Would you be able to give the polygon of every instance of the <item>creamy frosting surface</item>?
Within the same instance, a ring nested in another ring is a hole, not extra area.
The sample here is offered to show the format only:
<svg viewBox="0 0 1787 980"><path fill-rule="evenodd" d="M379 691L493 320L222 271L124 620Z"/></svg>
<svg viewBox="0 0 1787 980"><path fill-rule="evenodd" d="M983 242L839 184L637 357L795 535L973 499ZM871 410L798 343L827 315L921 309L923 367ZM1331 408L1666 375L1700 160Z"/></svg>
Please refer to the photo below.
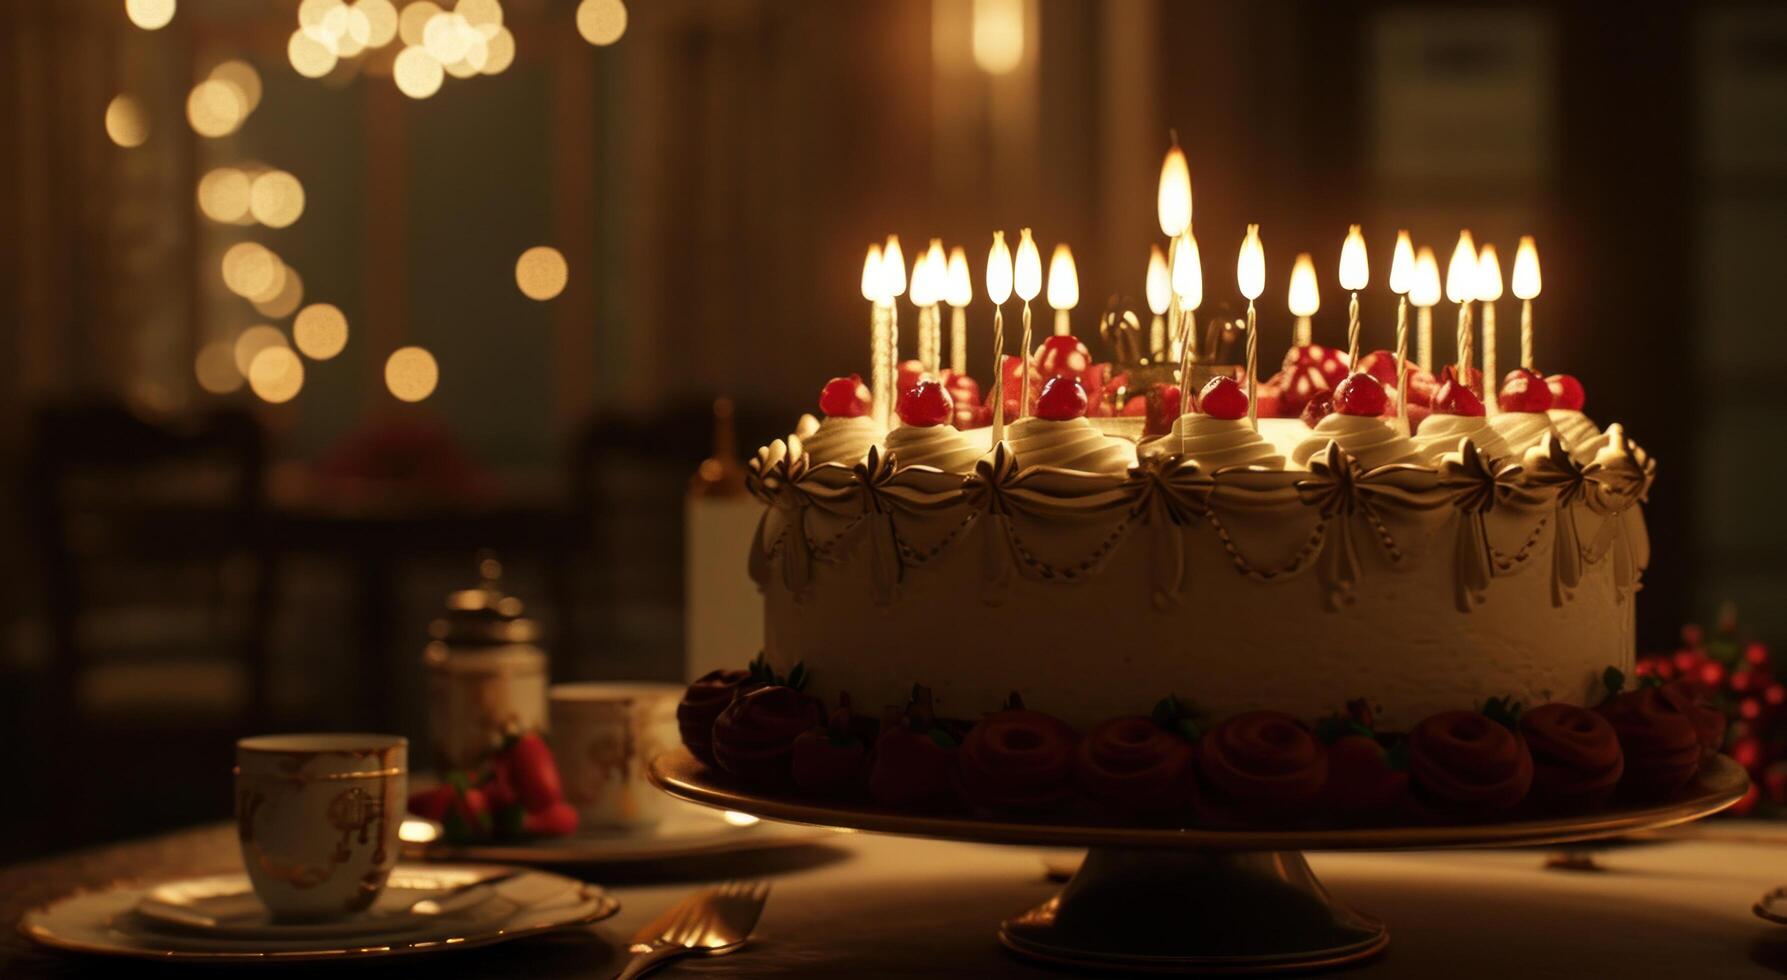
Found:
<svg viewBox="0 0 1787 980"><path fill-rule="evenodd" d="M1019 420L1007 428L1006 440L1021 467L1048 466L1097 473L1122 475L1136 462L1135 446L1124 440L1110 438L1100 432L1084 417L1059 421L1030 416Z"/></svg>
<svg viewBox="0 0 1787 980"><path fill-rule="evenodd" d="M1442 414L1432 414L1423 421L1413 441L1417 453L1430 465L1436 465L1443 454L1457 450L1461 439L1469 438L1481 453L1492 459L1504 459L1513 455L1509 445L1485 417Z"/></svg>
<svg viewBox="0 0 1787 980"><path fill-rule="evenodd" d="M1251 465L1277 470L1284 469L1285 459L1244 419L1221 419L1201 413L1182 414L1173 424L1172 436L1162 441L1170 446L1176 439L1180 453L1197 461L1204 471L1211 472L1230 467Z"/></svg>
<svg viewBox="0 0 1787 980"><path fill-rule="evenodd" d="M1507 443L1511 454L1522 456L1541 441L1546 433L1557 433L1549 415L1542 412L1505 412L1497 415L1489 422Z"/></svg>
<svg viewBox="0 0 1787 980"><path fill-rule="evenodd" d="M1421 463L1413 441L1395 429L1392 420L1375 417L1345 415L1337 412L1324 417L1304 440L1295 447L1292 453L1292 462L1299 467L1306 467L1309 459L1325 449L1329 442L1337 443L1341 449L1355 458L1361 467L1367 470L1394 463Z"/></svg>
<svg viewBox="0 0 1787 980"><path fill-rule="evenodd" d="M882 431L871 416L852 417L831 416L824 419L810 435L803 437L802 442L811 467L833 462L852 467L865 455L869 447L881 438Z"/></svg>
<svg viewBox="0 0 1787 980"><path fill-rule="evenodd" d="M1547 414L1573 456L1584 462L1592 461L1597 453L1608 444L1608 439L1598 426L1580 410L1564 409L1552 409Z"/></svg>
<svg viewBox="0 0 1787 980"><path fill-rule="evenodd" d="M985 451L976 447L973 440L952 425L941 424L932 426L902 425L887 434L885 448L894 455L896 463L900 468L920 465L934 467L947 473L967 473Z"/></svg>

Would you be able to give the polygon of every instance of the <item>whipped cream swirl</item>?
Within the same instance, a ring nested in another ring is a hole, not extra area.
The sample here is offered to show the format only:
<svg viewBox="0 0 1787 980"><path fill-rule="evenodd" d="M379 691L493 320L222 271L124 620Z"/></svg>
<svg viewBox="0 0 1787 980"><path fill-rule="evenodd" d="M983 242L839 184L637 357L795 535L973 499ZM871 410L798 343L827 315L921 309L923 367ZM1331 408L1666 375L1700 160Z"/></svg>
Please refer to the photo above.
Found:
<svg viewBox="0 0 1787 980"><path fill-rule="evenodd" d="M1580 410L1564 409L1553 409L1548 412L1549 417L1573 456L1586 463L1592 461L1601 449L1608 444L1608 439L1598 426Z"/></svg>
<svg viewBox="0 0 1787 980"><path fill-rule="evenodd" d="M1462 438L1468 438L1475 444L1479 452L1491 459L1504 459L1513 455L1507 443L1485 417L1444 414L1432 414L1423 420L1413 442L1417 453L1430 465L1437 464L1444 453L1456 451Z"/></svg>
<svg viewBox="0 0 1787 980"><path fill-rule="evenodd" d="M1491 421L1492 428L1507 442L1510 454L1523 457L1528 450L1538 445L1546 434L1557 432L1548 414L1543 412L1507 412L1496 415Z"/></svg>
<svg viewBox="0 0 1787 980"><path fill-rule="evenodd" d="M1136 462L1135 447L1128 442L1104 436L1084 417L1058 421L1031 416L1018 420L1009 427L1006 441L1021 467L1047 466L1087 472L1122 475Z"/></svg>
<svg viewBox="0 0 1787 980"><path fill-rule="evenodd" d="M824 419L811 434L801 439L811 467L836 462L846 466L853 466L864 457L869 447L881 438L882 431L871 416L854 417L830 416Z"/></svg>
<svg viewBox="0 0 1787 980"><path fill-rule="evenodd" d="M1197 461L1203 471L1213 473L1219 470L1237 466L1258 466L1273 470L1283 470L1285 459L1244 419L1222 419L1199 413L1187 413L1175 420L1171 435L1160 441L1170 446L1177 442L1180 453Z"/></svg>
<svg viewBox="0 0 1787 980"><path fill-rule="evenodd" d="M1337 412L1325 416L1306 438L1292 450L1292 462L1299 467L1306 467L1310 458L1323 451L1330 442L1337 443L1343 451L1354 457L1361 468L1368 470L1394 463L1417 463L1421 461L1413 442L1398 431L1390 420L1374 417L1345 415Z"/></svg>
<svg viewBox="0 0 1787 980"><path fill-rule="evenodd" d="M885 448L894 456L897 466L902 469L912 466L928 466L950 473L967 473L983 453L965 434L948 424L929 426L902 425L887 434Z"/></svg>

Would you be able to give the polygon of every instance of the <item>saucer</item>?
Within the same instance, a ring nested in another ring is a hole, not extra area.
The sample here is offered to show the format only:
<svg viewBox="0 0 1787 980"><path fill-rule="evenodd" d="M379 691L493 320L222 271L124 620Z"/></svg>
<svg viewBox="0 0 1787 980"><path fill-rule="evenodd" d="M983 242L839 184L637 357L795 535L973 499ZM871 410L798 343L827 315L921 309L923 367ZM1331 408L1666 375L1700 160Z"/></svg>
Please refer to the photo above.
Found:
<svg viewBox="0 0 1787 980"><path fill-rule="evenodd" d="M265 939L362 938L397 935L422 927L431 917L460 911L493 896L492 889L481 883L510 874L499 869L495 875L471 876L456 884L452 875L417 876L402 869L393 875L373 906L359 915L328 921L281 922L272 918L243 873L225 874L167 882L149 889L135 908L136 913L162 927L226 938Z"/></svg>

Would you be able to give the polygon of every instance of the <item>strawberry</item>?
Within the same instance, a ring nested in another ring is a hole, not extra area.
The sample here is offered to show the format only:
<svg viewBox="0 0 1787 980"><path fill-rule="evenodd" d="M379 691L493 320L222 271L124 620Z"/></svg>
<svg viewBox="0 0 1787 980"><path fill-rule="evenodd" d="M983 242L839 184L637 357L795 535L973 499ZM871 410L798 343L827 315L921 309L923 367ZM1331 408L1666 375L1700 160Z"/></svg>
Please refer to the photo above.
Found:
<svg viewBox="0 0 1787 980"><path fill-rule="evenodd" d="M429 820L439 821L444 818L456 795L456 791L452 785L444 784L431 789L420 790L410 795L407 806L408 812Z"/></svg>
<svg viewBox="0 0 1787 980"><path fill-rule="evenodd" d="M515 738L506 751L508 768L521 802L528 812L537 813L561 801L563 796L558 768L550 749L540 735L530 732Z"/></svg>
<svg viewBox="0 0 1787 980"><path fill-rule="evenodd" d="M522 831L529 836L540 837L560 837L572 835L578 827L579 817L576 809L568 803L561 800L541 810L526 813L522 822Z"/></svg>
<svg viewBox="0 0 1787 980"><path fill-rule="evenodd" d="M1329 777L1323 792L1325 808L1339 815L1358 816L1373 814L1389 814L1407 791L1409 779L1406 769L1398 766L1388 750L1372 736L1355 732L1340 736L1328 745Z"/></svg>

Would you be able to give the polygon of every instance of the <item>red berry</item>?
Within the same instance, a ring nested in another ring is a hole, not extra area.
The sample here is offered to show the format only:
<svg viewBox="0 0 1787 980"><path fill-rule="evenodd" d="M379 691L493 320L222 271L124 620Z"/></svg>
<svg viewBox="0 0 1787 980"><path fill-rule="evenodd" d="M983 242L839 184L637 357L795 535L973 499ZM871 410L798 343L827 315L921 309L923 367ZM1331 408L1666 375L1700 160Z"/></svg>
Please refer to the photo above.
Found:
<svg viewBox="0 0 1787 980"><path fill-rule="evenodd" d="M1725 671L1723 665L1715 661L1709 661L1701 665L1699 672L1699 677L1702 684L1709 688L1715 688L1725 679Z"/></svg>
<svg viewBox="0 0 1787 980"><path fill-rule="evenodd" d="M978 382L969 374L957 374L951 370L944 370L942 381L952 401L958 404L964 402L978 403L982 401L982 392Z"/></svg>
<svg viewBox="0 0 1787 980"><path fill-rule="evenodd" d="M1776 682L1763 690L1763 699L1770 707L1778 707L1787 701L1787 688Z"/></svg>
<svg viewBox="0 0 1787 980"><path fill-rule="evenodd" d="M922 427L935 426L951 421L953 414L953 403L950 396L941 383L934 379L927 378L919 381L910 388L903 390L896 404L897 416L907 425Z"/></svg>
<svg viewBox="0 0 1787 980"><path fill-rule="evenodd" d="M1035 352L1033 363L1038 374L1045 379L1061 376L1078 378L1092 366L1091 354L1088 348L1076 338L1070 335L1053 335L1046 338Z"/></svg>
<svg viewBox="0 0 1787 980"><path fill-rule="evenodd" d="M1316 395L1329 392L1333 386L1319 368L1313 365L1304 365L1288 369L1288 374L1283 375L1281 403L1286 411L1301 412Z"/></svg>
<svg viewBox="0 0 1787 980"><path fill-rule="evenodd" d="M1509 372L1504 381L1498 397L1499 406L1503 412L1545 412L1552 407L1552 392L1544 378L1532 371L1524 368L1518 368Z"/></svg>
<svg viewBox="0 0 1787 980"><path fill-rule="evenodd" d="M1447 377L1440 385L1433 402L1433 413L1471 417L1484 417L1485 408L1481 400L1470 388L1460 384L1452 377Z"/></svg>
<svg viewBox="0 0 1787 980"><path fill-rule="evenodd" d="M528 812L523 818L522 828L527 835L539 837L560 837L572 835L577 829L579 818L576 809L566 802L560 801L541 810Z"/></svg>
<svg viewBox="0 0 1787 980"><path fill-rule="evenodd" d="M441 821L458 794L451 784L443 784L432 789L420 790L410 795L407 806L409 812L426 819Z"/></svg>
<svg viewBox="0 0 1787 980"><path fill-rule="evenodd" d="M1070 377L1053 377L1044 383L1041 393L1035 404L1035 414L1040 418L1053 421L1066 421L1082 417L1086 414L1089 404L1085 390L1078 380Z"/></svg>
<svg viewBox="0 0 1787 980"><path fill-rule="evenodd" d="M1746 697L1739 703L1739 714L1743 719L1754 720L1762 714L1762 705L1755 697Z"/></svg>
<svg viewBox="0 0 1787 980"><path fill-rule="evenodd" d="M1294 417L1289 408L1285 405L1281 387L1274 381L1268 380L1259 383L1256 388L1255 397L1259 416L1263 418L1281 418Z"/></svg>
<svg viewBox="0 0 1787 980"><path fill-rule="evenodd" d="M1568 374L1554 374L1546 378L1547 384L1553 396L1553 408L1580 411L1585 403L1585 392L1579 380Z"/></svg>
<svg viewBox="0 0 1787 980"><path fill-rule="evenodd" d="M914 359L900 362L897 368L895 382L895 392L902 392L913 386L927 374L921 361Z"/></svg>
<svg viewBox="0 0 1787 980"><path fill-rule="evenodd" d="M1316 364L1330 385L1336 385L1349 374L1349 366L1345 353L1337 349L1327 347Z"/></svg>
<svg viewBox="0 0 1787 980"><path fill-rule="evenodd" d="M1123 417L1131 417L1146 418L1148 411L1146 396L1138 394L1128 398L1119 414Z"/></svg>
<svg viewBox="0 0 1787 980"><path fill-rule="evenodd" d="M1761 642L1752 642L1745 647L1744 654L1745 659L1750 663L1757 666L1762 666L1767 664L1769 660L1768 648Z"/></svg>
<svg viewBox="0 0 1787 980"><path fill-rule="evenodd" d="M1144 432L1153 436L1170 432L1175 419L1181 414L1181 388L1176 384L1160 383L1151 387L1145 396L1141 396L1144 410Z"/></svg>
<svg viewBox="0 0 1787 980"><path fill-rule="evenodd" d="M1334 392L1334 405L1337 412L1350 416L1377 417L1383 414L1388 404L1388 398L1383 385L1373 376L1363 373L1350 375L1340 381Z"/></svg>
<svg viewBox="0 0 1787 980"><path fill-rule="evenodd" d="M1386 386L1392 386L1397 384L1396 361L1393 351L1379 349L1362 356L1358 368L1359 372L1369 374L1376 378Z"/></svg>
<svg viewBox="0 0 1787 980"><path fill-rule="evenodd" d="M1198 406L1200 411L1215 418L1231 420L1243 418L1247 415L1248 401L1242 386L1232 377L1218 376L1206 383L1199 398Z"/></svg>
<svg viewBox="0 0 1787 980"><path fill-rule="evenodd" d="M519 798L529 812L537 812L561 801L563 797L559 771L550 749L540 735L530 732L515 739L506 751L509 771Z"/></svg>
<svg viewBox="0 0 1787 980"><path fill-rule="evenodd" d="M1730 754L1732 758L1747 769L1753 769L1762 759L1762 749L1760 741L1753 737L1746 737L1733 743Z"/></svg>
<svg viewBox="0 0 1787 980"><path fill-rule="evenodd" d="M1319 393L1305 405L1299 417L1308 427L1313 428L1324 418L1334 412L1334 406L1333 397L1331 392L1324 391Z"/></svg>
<svg viewBox="0 0 1787 980"><path fill-rule="evenodd" d="M992 411L989 406L978 402L966 402L958 399L955 403L954 418L955 427L963 431L990 426L992 419Z"/></svg>
<svg viewBox="0 0 1787 980"><path fill-rule="evenodd" d="M1330 388L1347 375L1347 359L1342 351L1314 343L1291 348L1287 353L1282 366L1288 369L1312 367L1319 371Z"/></svg>
<svg viewBox="0 0 1787 980"><path fill-rule="evenodd" d="M1690 650L1681 650L1674 653L1673 663L1677 670L1685 672L1694 670L1704 659L1698 651Z"/></svg>
<svg viewBox="0 0 1787 980"><path fill-rule="evenodd" d="M833 378L824 386L819 401L822 412L829 417L859 417L867 414L871 405L871 393L857 373L844 377Z"/></svg>

